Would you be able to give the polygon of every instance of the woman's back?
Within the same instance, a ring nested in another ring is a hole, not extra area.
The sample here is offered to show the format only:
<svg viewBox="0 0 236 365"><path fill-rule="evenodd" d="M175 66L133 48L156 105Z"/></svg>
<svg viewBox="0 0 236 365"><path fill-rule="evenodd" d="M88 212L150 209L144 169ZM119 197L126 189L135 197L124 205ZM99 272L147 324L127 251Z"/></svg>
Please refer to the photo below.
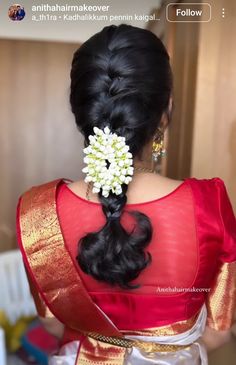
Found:
<svg viewBox="0 0 236 365"><path fill-rule="evenodd" d="M83 272L76 263L79 239L89 232L99 230L104 224L105 219L102 213L101 205L96 199L86 200L83 188L83 183L79 182L61 185L58 190L57 202L58 206L58 214L66 245L69 252L86 287L95 303L99 305L118 327L124 329L130 328L139 329L168 324L192 317L199 311L209 293L212 282L220 264L219 257L223 248L222 225L219 206L220 202L219 194L222 189L222 181L217 178L201 180L189 178L181 182L170 181L170 186L177 186L172 190L165 189L166 194L157 198L158 193L151 195L155 189L155 182L166 179L157 177L149 180L148 199L144 203L142 193L147 185L142 185L143 180L147 178L147 174L137 182L135 194L131 189L130 198L143 201L139 203L127 203L121 219L123 227L130 232L135 226L134 221L128 212L136 209L147 215L151 220L153 227L153 236L148 248L152 258L152 263L139 276L134 282L142 285L138 288L128 291L117 286L113 287L103 282L98 281ZM127 300L131 303L127 307ZM146 316L140 315L144 311ZM119 301L119 310L116 308Z"/></svg>

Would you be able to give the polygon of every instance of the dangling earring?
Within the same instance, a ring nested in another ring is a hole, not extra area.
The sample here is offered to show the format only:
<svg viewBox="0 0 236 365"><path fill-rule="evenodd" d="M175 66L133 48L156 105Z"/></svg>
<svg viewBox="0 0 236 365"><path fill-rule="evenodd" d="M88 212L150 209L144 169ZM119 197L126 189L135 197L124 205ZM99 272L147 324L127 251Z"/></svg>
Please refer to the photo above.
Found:
<svg viewBox="0 0 236 365"><path fill-rule="evenodd" d="M156 162L157 162L159 157L161 157L165 155L166 154L166 150L164 148L164 131L159 126L157 133L155 134L152 146L152 157L155 163Z"/></svg>

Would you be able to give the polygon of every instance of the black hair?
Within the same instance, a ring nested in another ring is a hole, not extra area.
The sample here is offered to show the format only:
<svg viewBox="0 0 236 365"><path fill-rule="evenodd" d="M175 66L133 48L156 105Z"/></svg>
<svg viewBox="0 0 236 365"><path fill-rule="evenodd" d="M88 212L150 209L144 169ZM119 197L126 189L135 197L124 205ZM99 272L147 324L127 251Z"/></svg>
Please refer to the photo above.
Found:
<svg viewBox="0 0 236 365"><path fill-rule="evenodd" d="M124 137L134 157L141 157L143 147L152 139L159 125L163 113L167 113L172 89L172 75L167 51L161 41L151 31L125 24L117 26L113 25L105 27L86 41L75 53L72 61L70 102L77 126L84 136L86 147L89 143L88 136L93 133L93 126L103 129L106 125L114 133ZM102 281L128 289L136 288L140 285L133 285L132 281L138 277L140 273L151 261L151 255L145 249L152 239L152 225L149 217L139 211L128 211L135 219L135 227L131 232L127 232L122 225L120 220L127 200L126 193L129 185L122 184L122 194L116 195L111 192L106 199L99 191L98 195L106 220L105 226L95 232L88 233L80 239L77 260L82 270L96 279Z"/></svg>

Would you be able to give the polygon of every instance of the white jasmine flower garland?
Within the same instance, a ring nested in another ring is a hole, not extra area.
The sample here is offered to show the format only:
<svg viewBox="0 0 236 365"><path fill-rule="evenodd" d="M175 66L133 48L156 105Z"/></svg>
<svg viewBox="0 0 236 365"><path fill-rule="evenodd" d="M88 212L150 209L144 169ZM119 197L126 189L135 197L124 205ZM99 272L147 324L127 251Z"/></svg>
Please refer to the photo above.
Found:
<svg viewBox="0 0 236 365"><path fill-rule="evenodd" d="M81 170L86 174L84 181L87 182L93 182L93 193L98 193L102 188L102 194L104 197L108 197L110 190L118 196L122 191L121 184L128 184L132 179L134 169L132 166L133 162L132 155L129 151L129 147L125 142L125 137L118 136L116 133L111 133L109 128L105 126L104 130L94 127L93 130L95 134L88 136L90 143L86 148L82 149L86 155L84 162L88 165Z"/></svg>

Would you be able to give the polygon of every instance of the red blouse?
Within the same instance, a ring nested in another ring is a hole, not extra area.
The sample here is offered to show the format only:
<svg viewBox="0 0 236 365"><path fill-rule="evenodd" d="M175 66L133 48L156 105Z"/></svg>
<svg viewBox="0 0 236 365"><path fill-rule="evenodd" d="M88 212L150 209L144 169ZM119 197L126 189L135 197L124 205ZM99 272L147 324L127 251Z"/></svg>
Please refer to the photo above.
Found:
<svg viewBox="0 0 236 365"><path fill-rule="evenodd" d="M220 178L204 179L188 178L172 192L162 198L143 203L127 204L121 219L121 224L128 230L132 229L134 223L133 219L127 212L131 210L137 210L144 213L150 218L153 228L153 235L152 240L146 249L152 254L152 264L144 270L134 282L141 284L140 289L126 290L97 281L82 271L76 261L79 239L87 233L100 229L105 223L105 218L100 203L92 202L78 196L70 190L64 181L57 189L57 211L66 247L78 270L84 284L95 303L101 308L120 330L142 329L161 326L187 319L195 315L207 299L221 265L226 262L230 263L236 261L236 222L232 207L224 183Z"/></svg>

